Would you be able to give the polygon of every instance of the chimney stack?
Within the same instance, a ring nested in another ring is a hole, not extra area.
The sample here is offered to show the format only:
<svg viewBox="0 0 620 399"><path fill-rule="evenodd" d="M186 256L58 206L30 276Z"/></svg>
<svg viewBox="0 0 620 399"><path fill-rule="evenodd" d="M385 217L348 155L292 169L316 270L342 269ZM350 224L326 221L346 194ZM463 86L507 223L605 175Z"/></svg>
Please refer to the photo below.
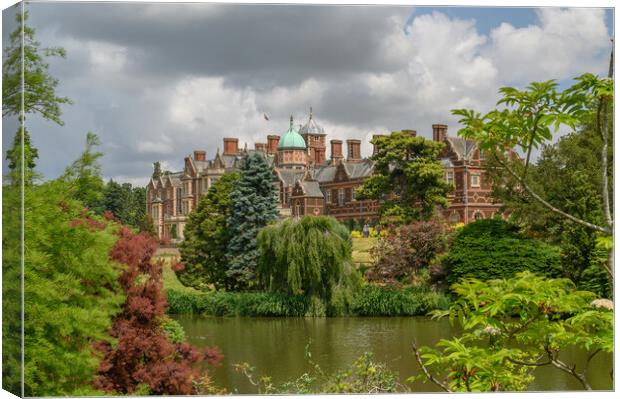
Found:
<svg viewBox="0 0 620 399"><path fill-rule="evenodd" d="M379 148L379 144L375 143L373 145L373 155L374 155L378 152ZM372 138L373 142L376 139L380 139L378 138L385 136L383 135L373 135Z"/></svg>
<svg viewBox="0 0 620 399"><path fill-rule="evenodd" d="M334 139L330 140L331 150L331 157L332 163L336 163L337 161L341 161L344 157L343 158L342 147L342 140L338 140Z"/></svg>
<svg viewBox="0 0 620 399"><path fill-rule="evenodd" d="M347 142L347 161L352 162L357 162L361 161L361 141L356 139L349 139L345 141Z"/></svg>
<svg viewBox="0 0 620 399"><path fill-rule="evenodd" d="M404 129L403 128L402 132L407 133L414 137L416 137L417 133L417 131L416 130Z"/></svg>
<svg viewBox="0 0 620 399"><path fill-rule="evenodd" d="M203 150L195 150L194 153L194 160L199 161L205 161L206 159L206 152Z"/></svg>
<svg viewBox="0 0 620 399"><path fill-rule="evenodd" d="M267 143L255 143L255 150L258 151L263 152L267 152Z"/></svg>
<svg viewBox="0 0 620 399"><path fill-rule="evenodd" d="M238 155L239 153L238 143L238 139L236 138L225 138L223 139L224 145L224 155Z"/></svg>
<svg viewBox="0 0 620 399"><path fill-rule="evenodd" d="M434 124L432 125L433 131L433 139L434 141L443 142L447 136L447 130L448 126L444 124Z"/></svg>
<svg viewBox="0 0 620 399"><path fill-rule="evenodd" d="M268 141L267 146L267 153L270 154L274 154L277 152L277 148L279 143L280 136L276 135L268 135L267 137Z"/></svg>

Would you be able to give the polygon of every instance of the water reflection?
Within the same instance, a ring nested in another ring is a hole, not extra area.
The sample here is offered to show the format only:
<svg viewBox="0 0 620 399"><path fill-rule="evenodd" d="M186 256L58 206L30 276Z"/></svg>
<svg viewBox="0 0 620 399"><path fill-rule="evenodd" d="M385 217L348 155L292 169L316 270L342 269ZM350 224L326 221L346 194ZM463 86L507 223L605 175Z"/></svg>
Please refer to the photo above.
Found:
<svg viewBox="0 0 620 399"><path fill-rule="evenodd" d="M305 353L305 348L308 343L312 358L324 371L331 372L346 368L358 357L366 351L374 352L376 360L386 363L391 369L397 371L403 381L408 377L419 372L411 351L411 343L414 339L418 345L432 345L442 338L448 338L457 332L456 327L452 327L447 320L437 321L422 317L368 318L218 318L186 315L174 317L183 325L190 343L199 347L214 345L220 347L225 356L222 366L214 370L213 377L218 385L239 393L257 393L245 377L234 371L233 364L246 362L256 367L256 375L270 375L276 385L296 378L310 369ZM582 387L575 379L550 366L537 369L536 379L529 390L578 390ZM612 355L602 354L593 360L590 375L594 389L613 389L609 375L612 364ZM577 350L570 350L562 356L563 360L580 364L585 361L585 356ZM421 392L439 391L433 384L416 383L410 386L412 391Z"/></svg>

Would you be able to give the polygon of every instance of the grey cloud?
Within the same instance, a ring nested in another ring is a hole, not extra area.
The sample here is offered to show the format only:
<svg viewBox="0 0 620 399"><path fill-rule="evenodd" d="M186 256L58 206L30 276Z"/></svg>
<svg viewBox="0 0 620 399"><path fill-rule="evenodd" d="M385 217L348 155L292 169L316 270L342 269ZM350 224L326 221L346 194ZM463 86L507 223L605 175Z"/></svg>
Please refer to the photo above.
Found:
<svg viewBox="0 0 620 399"><path fill-rule="evenodd" d="M258 89L274 85L294 84L304 79L371 71L395 71L407 60L392 60L388 63L382 50L382 40L392 23L388 17L397 16L404 22L410 13L410 7L295 6L180 4L116 4L94 3L89 4L37 3L31 5L33 25L49 25L60 35L72 36L84 40L97 40L128 46L135 65L135 70L169 78L182 75L207 76L226 76L229 84L240 86L250 84ZM193 18L192 14L203 9L217 11L215 15ZM158 6L160 10L154 15L149 11Z"/></svg>

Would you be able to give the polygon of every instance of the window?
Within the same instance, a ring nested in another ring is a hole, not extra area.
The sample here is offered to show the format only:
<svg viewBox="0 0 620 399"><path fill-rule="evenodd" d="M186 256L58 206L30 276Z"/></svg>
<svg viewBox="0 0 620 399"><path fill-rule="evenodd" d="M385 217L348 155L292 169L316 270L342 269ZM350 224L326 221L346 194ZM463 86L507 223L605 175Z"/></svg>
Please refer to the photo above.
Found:
<svg viewBox="0 0 620 399"><path fill-rule="evenodd" d="M345 198L345 194L344 189L338 189L338 205L343 205L344 203Z"/></svg>
<svg viewBox="0 0 620 399"><path fill-rule="evenodd" d="M331 192L330 190L326 190L326 203L331 203Z"/></svg>
<svg viewBox="0 0 620 399"><path fill-rule="evenodd" d="M455 224L460 222L461 221L461 217L459 213L455 211L450 215L449 219L451 224Z"/></svg>
<svg viewBox="0 0 620 399"><path fill-rule="evenodd" d="M452 171L446 171L445 175L445 179L448 184L453 185L454 185L454 172Z"/></svg>
<svg viewBox="0 0 620 399"><path fill-rule="evenodd" d="M471 177L471 187L480 187L480 175L478 174L472 174Z"/></svg>
<svg viewBox="0 0 620 399"><path fill-rule="evenodd" d="M181 188L177 188L177 192L176 201L177 202L176 206L177 212L178 214L182 214L182 198L181 200L182 194L182 190Z"/></svg>
<svg viewBox="0 0 620 399"><path fill-rule="evenodd" d="M484 217L482 213L478 211L476 212L475 212L473 216L474 216L474 220L480 220L484 219Z"/></svg>

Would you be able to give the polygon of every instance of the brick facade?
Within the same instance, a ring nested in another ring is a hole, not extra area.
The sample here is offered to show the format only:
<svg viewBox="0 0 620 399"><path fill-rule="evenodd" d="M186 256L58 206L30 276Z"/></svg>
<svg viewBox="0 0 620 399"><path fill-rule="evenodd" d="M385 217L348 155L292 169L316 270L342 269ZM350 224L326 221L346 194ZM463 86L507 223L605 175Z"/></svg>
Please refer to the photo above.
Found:
<svg viewBox="0 0 620 399"><path fill-rule="evenodd" d="M197 150L185 159L183 172L165 172L161 177L151 180L147 187L147 210L152 217L160 237L174 240L173 233L176 229L176 240L182 239L187 216L196 206L199 200L216 180L225 173L238 169L244 155L249 152L260 153L274 169L274 185L279 193L279 208L281 216L330 215L341 221L352 219L366 221L377 220L380 205L378 201L359 201L355 199L355 190L373 173L374 165L372 160L362 157L360 140L352 139L346 140L346 160L343 154L343 141L335 139L330 141L330 160L326 158L326 134L313 118L312 112L308 121L299 131L306 143L306 149L278 149L279 135L268 135L266 143L256 143L254 150L240 149L236 138L223 138L223 155L217 151L213 159L208 160L206 151ZM445 146L439 158L445 172L445 179L454 185L454 189L448 196L450 207L443 212L449 223L469 223L477 219L494 217L500 208L500 204L494 202L491 196L491 188L485 176L485 164L476 142L456 137L448 137L446 125L434 124L432 134L433 140L444 142ZM406 130L413 135L417 134L415 130Z"/></svg>

